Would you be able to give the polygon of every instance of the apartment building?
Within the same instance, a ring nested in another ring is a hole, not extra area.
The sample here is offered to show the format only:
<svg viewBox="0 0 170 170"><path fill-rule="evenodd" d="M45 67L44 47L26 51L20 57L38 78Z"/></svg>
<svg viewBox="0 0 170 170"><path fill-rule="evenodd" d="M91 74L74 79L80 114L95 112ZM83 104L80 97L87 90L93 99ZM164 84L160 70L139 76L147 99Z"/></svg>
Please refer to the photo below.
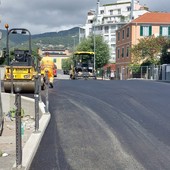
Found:
<svg viewBox="0 0 170 170"><path fill-rule="evenodd" d="M91 10L88 12L85 27L85 36L87 37L90 35L101 35L108 44L110 48L111 53L110 55L111 57L110 62L114 63L116 59L116 30L128 23L133 19L147 12L148 12L148 8L145 6L140 5L139 1L135 0L118 0L114 3L110 4L100 5L100 4L99 0L98 0L97 5L97 10L95 11Z"/></svg>
<svg viewBox="0 0 170 170"><path fill-rule="evenodd" d="M120 78L121 79L127 75L128 70L128 66L132 61L132 57L129 51L129 50L132 46L133 45L137 44L139 40L140 39L147 36L153 36L151 35L158 36L170 36L170 13L156 12L148 12L137 18L132 21L124 26L120 28L116 31L116 58L116 70L118 74L117 74Z"/></svg>

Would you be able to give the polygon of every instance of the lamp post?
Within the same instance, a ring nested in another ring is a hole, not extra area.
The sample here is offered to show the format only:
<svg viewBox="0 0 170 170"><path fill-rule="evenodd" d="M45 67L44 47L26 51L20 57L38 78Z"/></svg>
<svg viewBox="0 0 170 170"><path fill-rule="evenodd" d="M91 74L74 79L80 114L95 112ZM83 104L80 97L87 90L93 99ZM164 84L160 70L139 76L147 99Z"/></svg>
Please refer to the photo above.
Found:
<svg viewBox="0 0 170 170"><path fill-rule="evenodd" d="M79 45L81 41L81 39L85 37L85 31L84 27L80 25L79 28ZM82 32L82 30L83 30L83 31Z"/></svg>
<svg viewBox="0 0 170 170"><path fill-rule="evenodd" d="M72 35L73 41L73 46L75 52L75 39L76 35L74 35L73 37Z"/></svg>
<svg viewBox="0 0 170 170"><path fill-rule="evenodd" d="M6 56L5 56L7 61L7 65L11 64L10 63L9 58L9 35L8 31L9 25L7 24L5 24L5 27L7 31L7 35L6 44Z"/></svg>
<svg viewBox="0 0 170 170"><path fill-rule="evenodd" d="M95 31L95 21L94 19L93 30L93 36L94 50L94 73L96 70L96 53L95 55L96 51L96 44Z"/></svg>

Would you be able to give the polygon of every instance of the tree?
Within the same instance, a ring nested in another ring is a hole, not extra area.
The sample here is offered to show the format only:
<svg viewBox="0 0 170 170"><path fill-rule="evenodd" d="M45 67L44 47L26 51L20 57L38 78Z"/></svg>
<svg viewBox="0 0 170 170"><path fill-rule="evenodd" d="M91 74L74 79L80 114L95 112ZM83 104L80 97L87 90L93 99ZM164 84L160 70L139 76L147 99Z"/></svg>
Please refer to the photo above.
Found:
<svg viewBox="0 0 170 170"><path fill-rule="evenodd" d="M63 59L62 62L62 70L69 71L71 69L72 59L70 58L66 58L68 59Z"/></svg>
<svg viewBox="0 0 170 170"><path fill-rule="evenodd" d="M135 64L141 64L146 61L148 62L149 61L153 64L158 64L160 58L158 57L161 52L163 46L166 45L167 41L168 40L164 37L157 37L151 36L149 37L145 37L141 39L139 39L139 43L135 45L131 48L132 59L132 63Z"/></svg>
<svg viewBox="0 0 170 170"><path fill-rule="evenodd" d="M161 54L162 54L160 59L160 63L163 64L170 64L170 50L169 52L170 48L170 40L167 40L167 43L162 47L162 51Z"/></svg>
<svg viewBox="0 0 170 170"><path fill-rule="evenodd" d="M103 37L96 35L95 38L95 49L96 65L96 69L99 68L103 67L103 66L109 62L110 57L110 53L108 44L104 41ZM76 49L78 50L76 51L89 51L93 52L94 50L94 38L95 37L91 36L85 39L78 45Z"/></svg>

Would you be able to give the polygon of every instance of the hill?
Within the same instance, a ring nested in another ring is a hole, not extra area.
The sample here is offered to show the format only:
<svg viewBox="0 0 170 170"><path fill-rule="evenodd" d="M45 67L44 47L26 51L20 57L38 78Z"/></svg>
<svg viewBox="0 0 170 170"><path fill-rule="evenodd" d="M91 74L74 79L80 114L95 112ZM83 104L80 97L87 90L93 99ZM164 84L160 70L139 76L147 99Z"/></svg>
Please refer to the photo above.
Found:
<svg viewBox="0 0 170 170"><path fill-rule="evenodd" d="M79 27L75 27L71 29L58 32L48 32L41 34L36 34L31 36L32 42L32 47L33 49L37 49L38 47L47 48L45 47L68 48L73 48L74 44L74 40L75 42L76 45L78 43L79 35ZM15 47L19 48L20 47L22 46L24 49L28 44L28 35L15 34L10 33L10 40L9 45L10 43L10 48ZM2 39L0 45L0 49L2 49L6 47L6 34L7 34L6 30L0 30L2 33ZM72 35L73 36L74 36L76 35L75 39L73 39Z"/></svg>

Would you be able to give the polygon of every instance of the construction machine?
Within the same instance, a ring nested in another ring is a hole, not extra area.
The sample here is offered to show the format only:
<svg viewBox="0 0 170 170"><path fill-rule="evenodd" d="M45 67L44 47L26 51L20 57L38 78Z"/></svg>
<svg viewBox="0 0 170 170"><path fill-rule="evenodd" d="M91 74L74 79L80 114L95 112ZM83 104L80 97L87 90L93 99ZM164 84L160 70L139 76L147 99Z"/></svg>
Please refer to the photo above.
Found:
<svg viewBox="0 0 170 170"><path fill-rule="evenodd" d="M35 79L37 75L38 77L38 64L35 63L35 59L32 55L31 44L31 36L30 32L26 29L20 28L15 28L8 30L8 25L4 26L7 28L7 39L6 52L6 56L7 64L5 68L5 73L3 83L4 81L4 91L7 92L13 92L17 88L19 89L20 93L34 93L35 89ZM14 56L12 57L10 56L9 43L9 37L10 33L13 34L18 34L18 31L20 34L24 34L28 33L29 35L29 47L27 50L15 49L14 50ZM42 78L41 85L43 88L44 84L43 79Z"/></svg>
<svg viewBox="0 0 170 170"><path fill-rule="evenodd" d="M75 53L74 51L73 58L73 65L71 67L70 74L70 78L72 79L76 79L85 78L85 79L89 78L96 79L96 75L94 65L94 52L80 51L76 51Z"/></svg>

